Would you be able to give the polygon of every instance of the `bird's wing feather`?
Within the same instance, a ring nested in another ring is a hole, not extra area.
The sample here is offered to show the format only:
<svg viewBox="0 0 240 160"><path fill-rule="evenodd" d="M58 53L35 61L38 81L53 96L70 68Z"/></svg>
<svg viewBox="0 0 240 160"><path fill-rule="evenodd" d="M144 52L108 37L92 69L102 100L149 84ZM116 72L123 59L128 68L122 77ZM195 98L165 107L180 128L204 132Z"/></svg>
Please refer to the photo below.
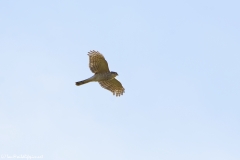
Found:
<svg viewBox="0 0 240 160"><path fill-rule="evenodd" d="M114 78L114 79L109 80L105 81L100 81L99 84L104 88L112 92L113 94L114 95L118 96L122 95L125 91L125 90L122 85L118 80Z"/></svg>
<svg viewBox="0 0 240 160"><path fill-rule="evenodd" d="M95 50L88 52L89 58L89 66L90 70L94 73L103 73L110 72L108 66L108 64L103 55L97 51L93 51Z"/></svg>

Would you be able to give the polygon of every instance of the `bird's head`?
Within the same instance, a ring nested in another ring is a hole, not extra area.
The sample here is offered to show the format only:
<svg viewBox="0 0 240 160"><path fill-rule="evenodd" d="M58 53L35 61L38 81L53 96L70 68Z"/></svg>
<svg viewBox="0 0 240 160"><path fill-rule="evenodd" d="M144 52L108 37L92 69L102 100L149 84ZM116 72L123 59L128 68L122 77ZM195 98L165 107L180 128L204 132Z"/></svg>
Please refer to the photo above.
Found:
<svg viewBox="0 0 240 160"><path fill-rule="evenodd" d="M113 72L112 70L111 75L115 77L119 75L118 74L117 72Z"/></svg>

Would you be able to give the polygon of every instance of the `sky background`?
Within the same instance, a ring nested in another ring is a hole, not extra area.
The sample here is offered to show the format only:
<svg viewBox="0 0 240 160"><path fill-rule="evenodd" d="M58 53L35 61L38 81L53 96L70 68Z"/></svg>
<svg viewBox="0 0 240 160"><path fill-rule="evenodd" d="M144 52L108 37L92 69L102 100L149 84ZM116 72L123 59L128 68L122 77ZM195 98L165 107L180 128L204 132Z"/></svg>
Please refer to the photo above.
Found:
<svg viewBox="0 0 240 160"><path fill-rule="evenodd" d="M123 0L119 1L101 0L80 1L74 0L65 1L54 0L50 1L44 0L34 1L30 0L12 1L5 0L0 2L0 149L0 155L22 155L39 156L43 155L43 159L52 160L166 160L240 160L240 154L240 23L240 0L203 0L199 1L185 0L181 1L175 0L165 1L155 0ZM89 60L86 52L91 50L97 50L104 55L109 64L110 70L118 72L118 77L125 89L125 94L117 98L110 92L100 87L99 83L91 83L79 87L75 87L75 82L93 76L88 66Z"/></svg>

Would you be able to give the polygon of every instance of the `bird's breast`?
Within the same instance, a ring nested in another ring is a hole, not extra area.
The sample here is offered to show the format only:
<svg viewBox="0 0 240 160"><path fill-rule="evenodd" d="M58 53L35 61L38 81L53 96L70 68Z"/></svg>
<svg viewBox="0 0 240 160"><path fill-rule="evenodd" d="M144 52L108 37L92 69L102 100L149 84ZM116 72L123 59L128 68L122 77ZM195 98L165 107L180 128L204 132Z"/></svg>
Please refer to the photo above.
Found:
<svg viewBox="0 0 240 160"><path fill-rule="evenodd" d="M98 73L94 75L94 79L97 81L104 81L109 80L115 77L112 77L112 76L110 72L108 73Z"/></svg>

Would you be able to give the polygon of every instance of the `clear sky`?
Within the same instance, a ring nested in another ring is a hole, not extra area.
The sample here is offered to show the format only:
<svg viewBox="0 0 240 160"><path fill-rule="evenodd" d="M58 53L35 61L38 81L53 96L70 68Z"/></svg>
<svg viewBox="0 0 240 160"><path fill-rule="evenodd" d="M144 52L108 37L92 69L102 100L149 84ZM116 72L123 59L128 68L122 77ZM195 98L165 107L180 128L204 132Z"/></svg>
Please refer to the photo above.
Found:
<svg viewBox="0 0 240 160"><path fill-rule="evenodd" d="M28 0L11 1L7 0L0 2L0 149L0 155L19 155L42 156L47 160L193 160L240 160L240 17L240 0L203 0L199 1L185 0L181 1L139 0L103 1L91 0L87 1L71 0L40 0L36 1ZM99 83L90 83L79 87L75 86L75 82L93 76L88 66L89 59L86 53L91 50L96 50L102 53L109 63L110 70L118 72L118 77L125 89L125 94L117 98L110 92L100 87Z"/></svg>

